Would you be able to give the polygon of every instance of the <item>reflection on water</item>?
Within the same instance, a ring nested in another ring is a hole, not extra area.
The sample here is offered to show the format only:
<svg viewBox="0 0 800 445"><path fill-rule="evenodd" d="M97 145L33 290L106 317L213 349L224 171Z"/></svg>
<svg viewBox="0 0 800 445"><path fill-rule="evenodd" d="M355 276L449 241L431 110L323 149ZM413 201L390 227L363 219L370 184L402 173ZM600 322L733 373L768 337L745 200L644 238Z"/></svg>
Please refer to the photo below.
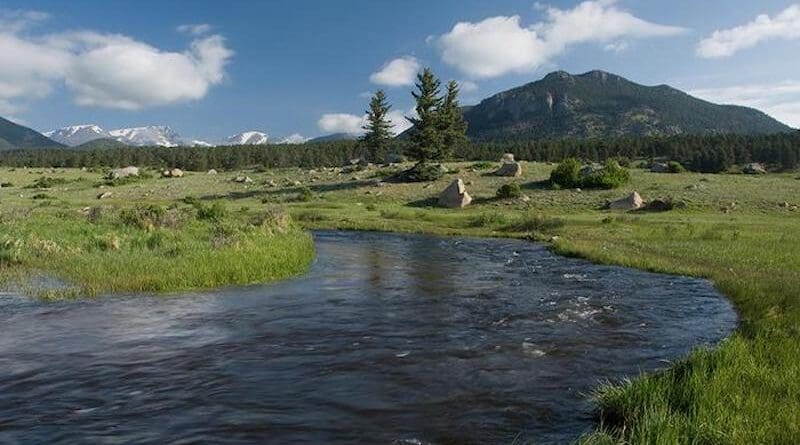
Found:
<svg viewBox="0 0 800 445"><path fill-rule="evenodd" d="M276 285L229 289L171 297L123 296L92 300L45 304L12 295L0 295L0 370L0 442L18 443L420 443L512 443L516 437L541 443L565 443L592 427L592 411L585 395L600 381L660 367L699 344L716 342L732 330L736 315L707 281L647 273L553 256L540 246L511 240L452 239L368 233L317 232L318 258L309 276Z"/></svg>

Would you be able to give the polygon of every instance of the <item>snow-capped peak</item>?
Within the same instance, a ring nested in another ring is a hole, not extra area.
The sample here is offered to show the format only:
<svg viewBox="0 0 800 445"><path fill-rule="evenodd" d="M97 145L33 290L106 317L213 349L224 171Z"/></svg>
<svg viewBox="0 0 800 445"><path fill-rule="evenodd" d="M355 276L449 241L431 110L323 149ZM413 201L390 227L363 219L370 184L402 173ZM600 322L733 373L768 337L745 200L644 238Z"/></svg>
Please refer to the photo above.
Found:
<svg viewBox="0 0 800 445"><path fill-rule="evenodd" d="M134 146L155 146L176 147L184 144L179 134L167 126L144 126L142 127L127 128L111 130L110 135L119 141Z"/></svg>
<svg viewBox="0 0 800 445"><path fill-rule="evenodd" d="M309 140L305 137L297 133L294 133L284 138L279 141L280 144L303 144Z"/></svg>
<svg viewBox="0 0 800 445"><path fill-rule="evenodd" d="M94 124L79 125L69 126L55 130L49 131L42 134L57 142L70 146L77 146L93 140L104 138L110 138L111 134L99 126Z"/></svg>
<svg viewBox="0 0 800 445"><path fill-rule="evenodd" d="M257 131L246 131L226 138L223 143L226 145L258 145L267 144L269 137L266 133Z"/></svg>

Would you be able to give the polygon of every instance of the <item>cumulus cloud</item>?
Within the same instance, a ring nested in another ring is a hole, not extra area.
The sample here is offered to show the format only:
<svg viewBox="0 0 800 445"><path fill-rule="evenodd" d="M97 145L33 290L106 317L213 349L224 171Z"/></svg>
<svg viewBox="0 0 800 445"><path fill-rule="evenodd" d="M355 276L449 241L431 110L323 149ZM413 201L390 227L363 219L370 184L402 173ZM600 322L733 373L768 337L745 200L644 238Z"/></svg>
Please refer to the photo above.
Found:
<svg viewBox="0 0 800 445"><path fill-rule="evenodd" d="M359 115L344 113L332 113L325 114L318 120L318 126L323 132L330 133L346 133L356 135L361 135L365 132L363 128L367 121L366 114L359 116ZM390 111L387 117L393 126L391 132L396 135L401 133L411 127L411 124L406 117L416 115L415 110L411 109L406 112L395 110Z"/></svg>
<svg viewBox="0 0 800 445"><path fill-rule="evenodd" d="M365 117L352 114L342 113L331 113L327 114L323 114L318 123L318 127L323 131L329 133L337 133L360 134L364 133L362 127L365 121Z"/></svg>
<svg viewBox="0 0 800 445"><path fill-rule="evenodd" d="M788 80L780 82L767 84L753 84L692 90L689 94L717 103L740 105L756 108L765 112L775 118L795 128L800 128L800 81Z"/></svg>
<svg viewBox="0 0 800 445"><path fill-rule="evenodd" d="M197 36L209 33L212 29L211 25L203 23L204 24L187 24L181 25L177 27L177 31L183 33Z"/></svg>
<svg viewBox="0 0 800 445"><path fill-rule="evenodd" d="M209 88L222 82L225 75L225 67L234 53L226 46L223 36L215 35L195 38L188 49L181 52L163 50L123 35L81 31L36 35L25 29L47 17L38 13L0 14L0 24L12 22L16 25L0 28L0 111L7 112L16 108L16 103L48 96L56 83L63 81L79 105L132 110L196 100L205 96Z"/></svg>
<svg viewBox="0 0 800 445"><path fill-rule="evenodd" d="M417 74L420 68L420 64L416 58L412 56L406 56L392 60L385 64L381 69L370 76L371 83L393 87L412 85Z"/></svg>
<svg viewBox="0 0 800 445"><path fill-rule="evenodd" d="M800 5L791 5L774 17L764 14L757 16L752 22L733 28L714 31L710 36L700 41L696 49L697 55L704 58L718 58L731 56L741 50L751 48L764 41L781 39L786 40L795 40L800 39Z"/></svg>
<svg viewBox="0 0 800 445"><path fill-rule="evenodd" d="M458 82L461 91L465 93L473 92L479 89L478 85L475 82L467 80L463 80Z"/></svg>
<svg viewBox="0 0 800 445"><path fill-rule="evenodd" d="M683 28L661 25L646 21L616 7L613 0L593 0L582 2L573 9L563 10L553 7L545 7L545 20L528 26L522 26L520 16L500 16L487 18L477 23L459 22L447 33L431 40L438 46L444 62L473 78L489 78L511 73L524 73L533 71L563 52L571 45L582 43L600 43L612 46L631 39L672 36L685 32Z"/></svg>

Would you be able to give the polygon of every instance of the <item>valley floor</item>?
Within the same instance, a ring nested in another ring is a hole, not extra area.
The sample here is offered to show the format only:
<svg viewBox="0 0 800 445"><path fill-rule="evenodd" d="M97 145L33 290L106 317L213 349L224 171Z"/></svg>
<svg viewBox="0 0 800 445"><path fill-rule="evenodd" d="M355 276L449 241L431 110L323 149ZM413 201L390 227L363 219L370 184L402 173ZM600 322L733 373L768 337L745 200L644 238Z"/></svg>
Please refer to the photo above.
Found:
<svg viewBox="0 0 800 445"><path fill-rule="evenodd" d="M735 303L742 323L736 334L714 350L698 350L663 372L600 388L597 393L600 423L597 433L581 440L587 443L796 443L800 435L800 214L800 181L795 174L746 175L656 174L634 169L632 183L614 191L551 190L545 182L553 165L523 163L524 177L513 179L490 176L484 165L461 163L449 165L457 172L431 184L396 184L380 182L401 167L369 168L361 172L338 169L286 169L209 174L199 172L168 180L157 175L123 184L103 184L102 173L67 169L0 169L0 252L0 263L7 264L0 275L10 280L17 270L38 269L77 284L76 292L163 291L280 279L304 271L314 253L310 238L295 227L420 232L439 234L530 238L550 242L557 252L636 268L710 278ZM622 197L635 189L647 200L668 197L688 203L685 209L659 213L623 213L598 210L606 200ZM436 208L435 197L455 177L463 178L475 202L463 211ZM496 200L497 187L514 181L520 183L525 199ZM249 177L253 182L235 182L236 176ZM295 223L290 223L282 209L287 209ZM41 188L30 188L38 179Z"/></svg>

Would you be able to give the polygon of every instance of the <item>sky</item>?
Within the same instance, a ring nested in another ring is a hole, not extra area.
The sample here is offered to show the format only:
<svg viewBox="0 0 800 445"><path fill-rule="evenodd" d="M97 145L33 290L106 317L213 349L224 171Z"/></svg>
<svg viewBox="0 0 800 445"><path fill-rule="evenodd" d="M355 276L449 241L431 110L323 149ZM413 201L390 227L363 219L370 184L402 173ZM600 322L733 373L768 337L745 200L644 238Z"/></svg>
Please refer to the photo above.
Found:
<svg viewBox="0 0 800 445"><path fill-rule="evenodd" d="M533 2L513 0L403 0L184 1L0 0L0 115L41 131L72 125L93 123L107 129L148 125L168 125L185 137L213 141L247 130L265 131L274 139L359 131L371 92L384 88L393 106L392 120L401 131L414 104L410 94L415 74L428 66L442 79L461 82L463 104L471 104L500 91L534 81L557 69L577 74L599 68L647 85L668 84L712 101L753 106L794 127L800 127L800 3L774 0L615 0Z"/></svg>

